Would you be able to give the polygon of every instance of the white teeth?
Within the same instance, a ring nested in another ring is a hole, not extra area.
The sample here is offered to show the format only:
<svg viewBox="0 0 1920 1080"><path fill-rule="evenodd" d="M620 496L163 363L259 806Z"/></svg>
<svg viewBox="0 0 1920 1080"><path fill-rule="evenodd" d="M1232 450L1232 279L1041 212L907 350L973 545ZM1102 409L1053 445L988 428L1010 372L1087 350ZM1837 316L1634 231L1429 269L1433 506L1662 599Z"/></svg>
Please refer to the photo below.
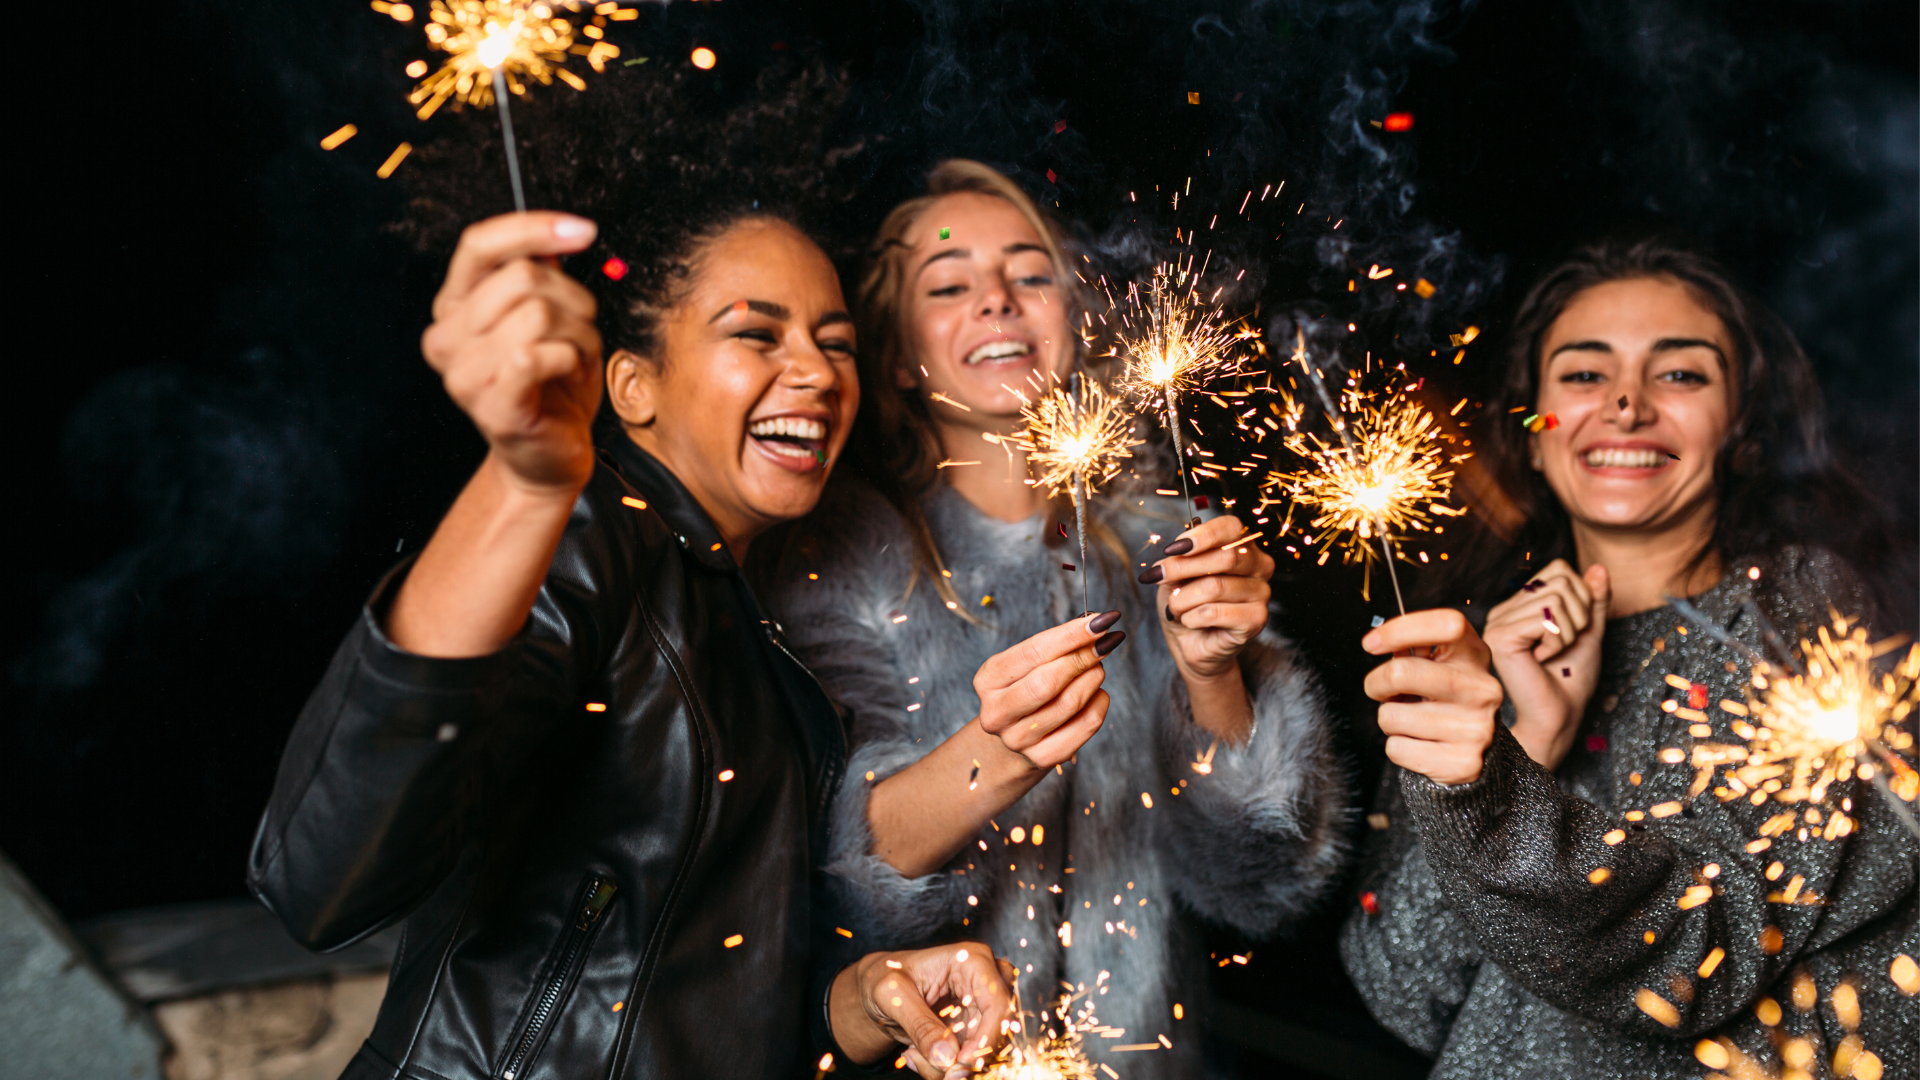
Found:
<svg viewBox="0 0 1920 1080"><path fill-rule="evenodd" d="M1590 467L1653 468L1661 465L1666 455L1649 449L1597 448L1587 451L1583 458Z"/></svg>
<svg viewBox="0 0 1920 1080"><path fill-rule="evenodd" d="M965 363L972 364L986 360L1014 356L1024 356L1031 353L1031 348L1026 342L1013 340L1001 340L987 343L976 348L965 358Z"/></svg>
<svg viewBox="0 0 1920 1080"><path fill-rule="evenodd" d="M818 421L796 417L777 417L753 423L748 430L750 434L757 437L782 436L789 438L808 440L820 440L826 438L826 426ZM810 454L810 450L795 451Z"/></svg>

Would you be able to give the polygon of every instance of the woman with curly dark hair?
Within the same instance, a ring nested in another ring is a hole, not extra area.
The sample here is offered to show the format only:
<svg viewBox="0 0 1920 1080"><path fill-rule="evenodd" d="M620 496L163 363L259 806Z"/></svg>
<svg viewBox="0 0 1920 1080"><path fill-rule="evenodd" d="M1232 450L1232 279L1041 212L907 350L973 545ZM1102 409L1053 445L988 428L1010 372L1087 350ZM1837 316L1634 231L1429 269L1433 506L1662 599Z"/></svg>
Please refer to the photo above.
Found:
<svg viewBox="0 0 1920 1080"><path fill-rule="evenodd" d="M536 200L577 208L491 217L462 231L422 343L428 361L487 442L487 455L422 552L382 582L297 723L251 858L249 883L303 944L331 949L401 919L406 929L377 1025L347 1077L792 1076L829 1050L855 1065L892 1060L899 1044L924 1077L958 1074L998 1036L1010 995L990 950L978 945L870 955L839 971L822 968L812 870L845 754L839 715L763 616L737 565L759 534L814 507L858 407L853 330L833 267L803 226L821 188L820 129L834 96L831 82L804 71L738 109L696 99L675 75L611 75L578 99L550 98L525 116ZM482 120L429 154L418 193L423 236L482 215L473 193L495 150ZM591 433L604 388L620 430L597 451ZM933 1011L950 1001L978 1024L950 1030Z"/></svg>
<svg viewBox="0 0 1920 1080"><path fill-rule="evenodd" d="M1394 657L1367 676L1391 762L1355 910L1341 938L1345 965L1381 1023L1438 1060L1435 1077L1699 1077L1702 1063L1741 1075L1914 1077L1920 1066L1920 1013L1901 974L1915 949L1917 843L1864 781L1835 783L1821 807L1773 802L1770 789L1708 792L1682 750L1696 740L1736 743L1753 654L1764 652L1767 622L1791 633L1870 608L1859 578L1817 538L1841 533L1839 515L1868 516L1872 504L1826 452L1812 368L1789 332L1712 261L1681 245L1653 239L1601 243L1578 251L1536 283L1514 319L1508 372L1485 450L1522 523L1510 544L1486 535L1461 590L1496 601L1478 634L1461 610L1419 610L1377 627L1362 640L1368 652ZM1667 601L1681 595L1751 651L1726 648ZM1523 583L1492 584L1517 564L1530 569ZM1546 417L1529 432L1509 409Z"/></svg>

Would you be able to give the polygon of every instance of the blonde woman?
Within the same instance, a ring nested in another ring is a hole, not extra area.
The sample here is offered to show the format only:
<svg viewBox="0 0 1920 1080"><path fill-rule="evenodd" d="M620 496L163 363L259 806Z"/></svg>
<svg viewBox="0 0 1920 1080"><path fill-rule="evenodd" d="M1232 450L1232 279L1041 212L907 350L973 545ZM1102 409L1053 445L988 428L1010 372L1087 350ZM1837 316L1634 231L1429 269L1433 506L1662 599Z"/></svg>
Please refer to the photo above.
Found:
<svg viewBox="0 0 1920 1080"><path fill-rule="evenodd" d="M1028 483L1023 455L996 439L1016 427L1020 399L1008 388L1066 373L1076 360L1078 301L1059 232L1010 179L978 162L949 161L931 173L927 194L898 206L881 227L859 295L863 405L855 436L867 482L835 480L818 511L788 541L773 600L795 650L853 716L848 780L837 797L827 866L859 948L973 935L1015 963L1028 1005L1050 998L1063 980L1091 994L1101 1020L1125 1035L1091 1048L1135 1079L1200 1074L1206 956L1193 916L1269 935L1309 907L1340 862L1343 785L1317 684L1268 624L1270 559L1253 546L1228 547L1245 530L1229 515L1185 531L1177 503L1120 485L1093 500L1094 565L1075 568L1061 513ZM1053 671L1063 687L1052 704L1010 721L1022 684ZM1094 666L1054 658L1078 626L1099 637ZM1163 1034L1172 1048L1113 1056L1111 1045L1157 1043ZM1090 574L1094 614L1080 619L1081 574ZM1134 630L1138 640L1119 651L1118 627Z"/></svg>

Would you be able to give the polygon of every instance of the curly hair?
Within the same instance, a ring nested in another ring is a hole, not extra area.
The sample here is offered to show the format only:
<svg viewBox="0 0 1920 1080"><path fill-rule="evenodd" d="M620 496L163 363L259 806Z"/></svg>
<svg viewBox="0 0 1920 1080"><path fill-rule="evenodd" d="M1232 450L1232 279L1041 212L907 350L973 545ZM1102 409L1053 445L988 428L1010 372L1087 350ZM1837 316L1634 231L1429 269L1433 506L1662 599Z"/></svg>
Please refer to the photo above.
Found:
<svg viewBox="0 0 1920 1080"><path fill-rule="evenodd" d="M1511 501L1519 524L1510 534L1464 545L1453 581L1479 602L1497 602L1519 583L1508 576L1575 553L1570 518L1542 474L1531 467L1528 434L1509 412L1534 409L1542 370L1540 353L1546 333L1577 296L1592 287L1612 281L1658 278L1679 282L1724 325L1733 346L1728 375L1736 397L1729 428L1714 461L1715 517L1713 535L1698 557L1773 559L1789 546L1820 546L1832 550L1859 569L1869 569L1894 557L1885 544L1883 508L1858 479L1837 461L1827 442L1819 385L1811 364L1792 332L1715 260L1685 243L1661 235L1607 239L1580 247L1536 280L1519 306L1508 334L1505 378L1485 407L1493 427L1483 438L1483 453L1502 496ZM1521 567L1520 550L1530 553L1529 567ZM1481 522L1486 532L1507 532Z"/></svg>
<svg viewBox="0 0 1920 1080"><path fill-rule="evenodd" d="M660 66L610 69L578 93L556 86L511 102L529 206L565 208L599 223L595 245L562 261L567 272L591 288L599 304L599 325L608 352L623 349L657 361L659 320L685 289L702 246L738 223L754 218L782 219L818 241L830 206L838 200L834 171L851 151L826 147L828 126L845 98L844 80L815 62L769 66L745 93L731 93L683 68ZM466 224L511 209L500 131L493 109L471 110L445 118L447 131L418 153L408 176L411 198L404 230L424 252L448 249Z"/></svg>

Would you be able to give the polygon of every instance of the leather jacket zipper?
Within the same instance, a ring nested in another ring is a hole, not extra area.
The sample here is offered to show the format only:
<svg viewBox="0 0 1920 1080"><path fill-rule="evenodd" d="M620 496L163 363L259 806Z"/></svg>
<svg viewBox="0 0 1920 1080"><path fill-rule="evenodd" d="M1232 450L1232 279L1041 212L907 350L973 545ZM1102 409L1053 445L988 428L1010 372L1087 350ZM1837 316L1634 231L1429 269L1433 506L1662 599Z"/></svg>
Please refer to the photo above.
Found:
<svg viewBox="0 0 1920 1080"><path fill-rule="evenodd" d="M503 1080L515 1080L530 1059L555 1012L568 985L584 961L587 945L599 920L617 892L617 887L611 879L602 875L594 875L588 880L575 907L573 920L565 932L553 972L541 989L524 1029L500 1075Z"/></svg>

